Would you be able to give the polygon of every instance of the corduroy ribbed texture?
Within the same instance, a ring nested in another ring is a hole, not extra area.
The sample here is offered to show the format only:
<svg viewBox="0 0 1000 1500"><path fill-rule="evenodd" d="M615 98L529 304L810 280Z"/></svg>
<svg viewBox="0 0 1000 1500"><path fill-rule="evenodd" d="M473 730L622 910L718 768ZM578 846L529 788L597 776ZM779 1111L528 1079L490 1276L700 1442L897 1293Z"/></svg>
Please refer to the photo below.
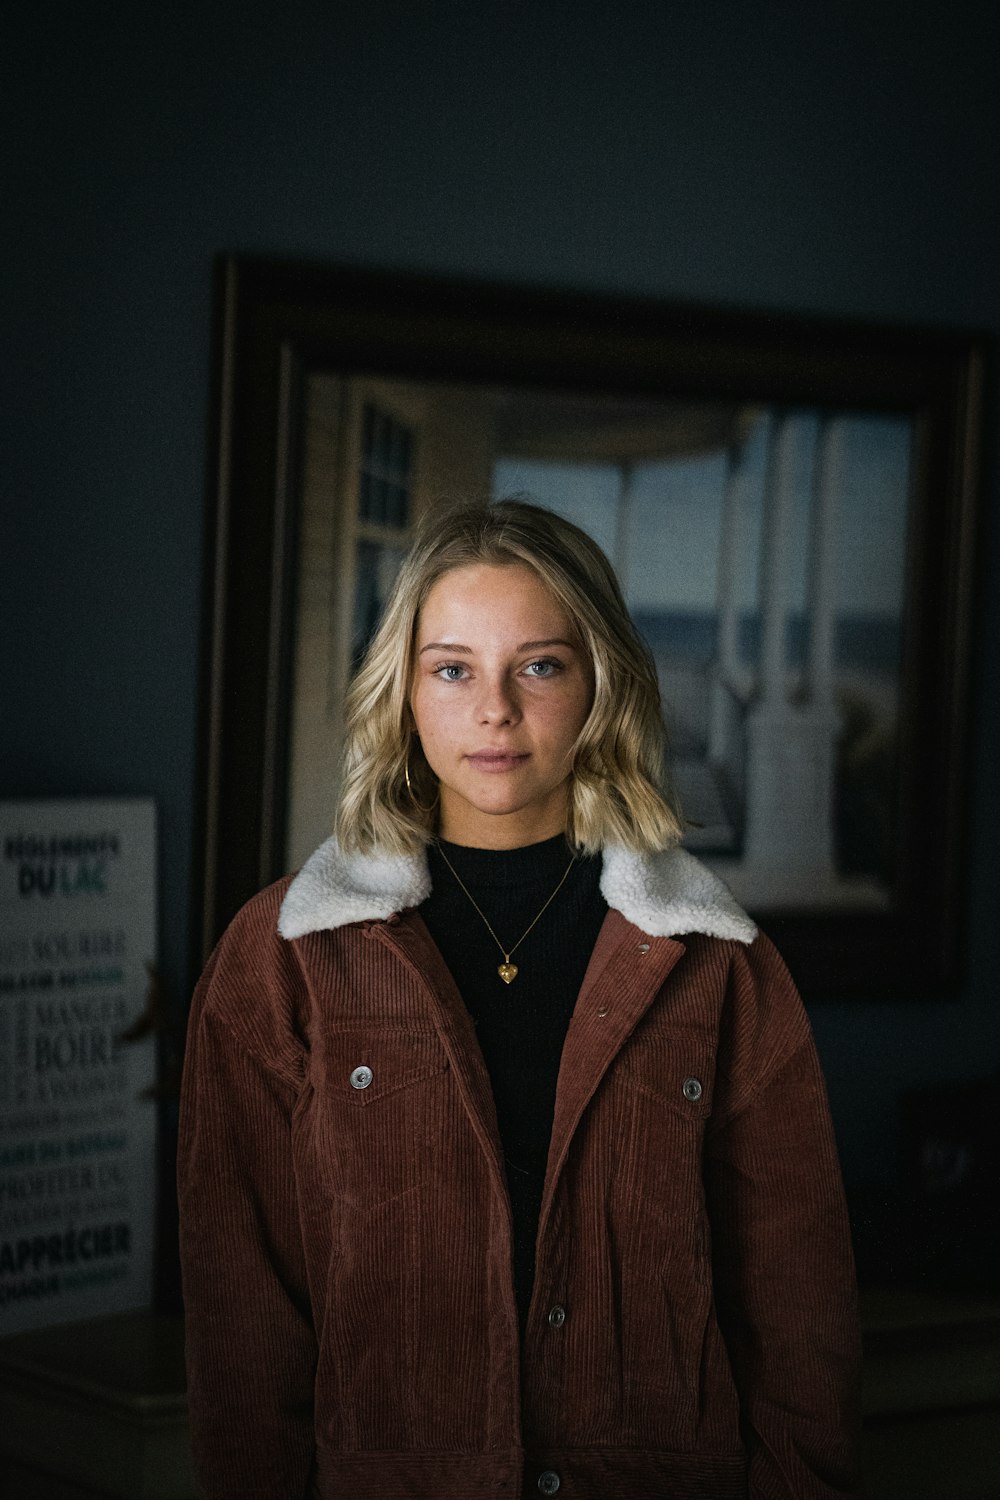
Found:
<svg viewBox="0 0 1000 1500"><path fill-rule="evenodd" d="M537 1493L542 1471L558 1474L560 1499L829 1500L854 1493L853 1436L858 1347L850 1242L825 1097L806 1019L784 967L765 937L745 945L706 937L652 938L611 910L602 927L565 1041L538 1233L535 1287L522 1348L513 1291L510 1212L491 1087L468 1011L417 913L282 940L274 931L285 881L250 902L228 931L201 981L192 1014L182 1100L180 1190L191 1412L198 1470L207 1500L333 1500L337 1497L517 1500ZM368 1087L352 1087L352 1071L371 1069Z"/></svg>

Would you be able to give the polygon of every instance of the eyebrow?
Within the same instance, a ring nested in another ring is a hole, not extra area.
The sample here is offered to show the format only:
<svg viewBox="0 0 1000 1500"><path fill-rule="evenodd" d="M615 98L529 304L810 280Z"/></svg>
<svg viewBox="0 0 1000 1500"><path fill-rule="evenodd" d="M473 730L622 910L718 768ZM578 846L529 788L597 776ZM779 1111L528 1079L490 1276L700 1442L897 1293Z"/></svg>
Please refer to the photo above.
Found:
<svg viewBox="0 0 1000 1500"><path fill-rule="evenodd" d="M533 650L538 650L557 646L561 646L571 650L577 650L576 645L571 641L561 638L552 639L523 642L516 649L516 653ZM462 654L474 654L473 648L455 643L443 643L431 642L420 648L419 654L434 650L445 651Z"/></svg>

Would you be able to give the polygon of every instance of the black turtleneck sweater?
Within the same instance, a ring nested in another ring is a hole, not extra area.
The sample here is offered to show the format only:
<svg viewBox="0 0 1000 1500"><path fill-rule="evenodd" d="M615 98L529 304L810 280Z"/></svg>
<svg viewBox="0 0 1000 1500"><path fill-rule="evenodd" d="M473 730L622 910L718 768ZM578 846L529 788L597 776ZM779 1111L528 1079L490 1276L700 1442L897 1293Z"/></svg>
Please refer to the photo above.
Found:
<svg viewBox="0 0 1000 1500"><path fill-rule="evenodd" d="M607 906L599 890L600 857L578 858L556 897L511 957L519 971L509 986L497 974L504 955L458 883L437 846L428 849L432 894L419 909L453 976L475 1024L483 1057L493 1085L500 1137L504 1150L513 1219L515 1289L523 1333L533 1283L535 1242L554 1107L557 1077L566 1031ZM547 841L512 850L481 850L440 841L447 857L506 948L516 945L566 871L571 852L562 833Z"/></svg>

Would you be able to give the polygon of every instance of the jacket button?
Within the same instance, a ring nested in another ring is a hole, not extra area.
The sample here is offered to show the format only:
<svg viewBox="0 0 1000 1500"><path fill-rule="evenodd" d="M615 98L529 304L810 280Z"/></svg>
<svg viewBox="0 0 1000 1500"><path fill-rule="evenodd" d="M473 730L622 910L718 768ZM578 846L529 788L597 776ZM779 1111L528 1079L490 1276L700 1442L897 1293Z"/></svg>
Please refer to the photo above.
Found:
<svg viewBox="0 0 1000 1500"><path fill-rule="evenodd" d="M638 952L644 955L649 953L651 949L651 945L648 943L642 943L638 945Z"/></svg>
<svg viewBox="0 0 1000 1500"><path fill-rule="evenodd" d="M697 1102L702 1097L703 1089L701 1082L696 1078L690 1077L684 1080L682 1087L684 1098L690 1102Z"/></svg>
<svg viewBox="0 0 1000 1500"><path fill-rule="evenodd" d="M365 1089L373 1082L373 1073L370 1067L362 1065L354 1069L350 1075L350 1082L353 1088L358 1089Z"/></svg>
<svg viewBox="0 0 1000 1500"><path fill-rule="evenodd" d="M548 1315L548 1322L552 1327L559 1328L565 1323L567 1314L564 1306L557 1304L552 1307Z"/></svg>
<svg viewBox="0 0 1000 1500"><path fill-rule="evenodd" d="M553 1495L559 1490L561 1481L559 1476L555 1471L544 1471L539 1477L537 1483L538 1490L544 1495Z"/></svg>

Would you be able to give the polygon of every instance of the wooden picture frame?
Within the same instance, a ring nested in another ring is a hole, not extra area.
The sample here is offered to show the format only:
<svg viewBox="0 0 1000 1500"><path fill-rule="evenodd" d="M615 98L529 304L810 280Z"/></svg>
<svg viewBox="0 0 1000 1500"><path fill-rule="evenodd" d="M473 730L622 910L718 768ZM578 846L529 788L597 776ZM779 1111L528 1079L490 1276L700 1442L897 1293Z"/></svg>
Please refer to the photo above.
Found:
<svg viewBox="0 0 1000 1500"><path fill-rule="evenodd" d="M795 905L766 881L740 898L778 943L806 998L939 996L955 989L960 977L963 835L975 577L974 552L986 345L968 332L883 327L671 305L667 303L236 257L219 266L218 367L212 422L217 438L208 521L200 797L202 838L196 854L194 964L198 965L243 900L286 870L301 588L300 547L305 545L304 494L316 508L316 393L380 391L445 392L451 413L463 411L504 408L504 439L521 453L561 454L571 464L607 452L587 434L629 428L629 453L643 452L649 433L685 432L686 451L732 465L752 429L776 465L796 423L808 443L821 495L825 444L834 427L864 435L879 473L879 443L906 437L905 496L896 502L897 528L878 543L879 563L899 577L898 608L882 623L891 641L891 733L882 734L879 783L869 768L858 807L877 805L891 849L882 896L854 897L838 869L835 900L804 878ZM793 510L773 508L774 474L764 483L757 602L745 620L734 603L729 615L730 643L745 635L736 731L743 791L735 837L744 864L722 857L722 872L748 870L749 813L780 793L780 778L747 800L746 745L750 736L765 777L782 734L762 726L767 666L797 725L805 722L796 703L815 704L824 648L827 678L847 626L824 593L812 539L804 645L795 648L790 606L765 607L784 588L773 557ZM357 474L336 473L332 457L321 481L349 507L324 541L333 579L353 577L344 537L358 530ZM348 630L349 600L332 588L330 630ZM723 656L724 608L717 602L706 637ZM553 445L554 416L574 415L576 436ZM688 672L702 715L709 689ZM820 732L820 761L842 752ZM770 851L776 872L785 856L778 835ZM718 535L730 536L732 512L722 509ZM854 483L854 516L864 512ZM633 555L650 552L633 536Z"/></svg>

